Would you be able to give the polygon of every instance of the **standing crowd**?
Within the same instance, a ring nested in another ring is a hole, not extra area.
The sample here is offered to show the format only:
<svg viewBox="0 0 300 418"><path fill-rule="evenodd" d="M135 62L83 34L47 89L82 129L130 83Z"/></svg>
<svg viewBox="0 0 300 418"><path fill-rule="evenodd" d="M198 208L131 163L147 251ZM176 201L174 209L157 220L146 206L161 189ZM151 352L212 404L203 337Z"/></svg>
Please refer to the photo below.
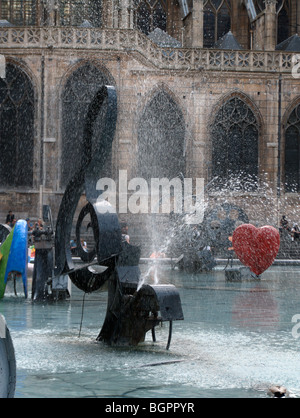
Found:
<svg viewBox="0 0 300 418"><path fill-rule="evenodd" d="M34 222L29 219L31 218L26 218L26 220L28 227L28 231L32 231L35 228L39 229L43 229L43 223L41 219L38 219L38 220ZM12 228L14 227L17 221L17 220L11 209L7 214L5 224Z"/></svg>
<svg viewBox="0 0 300 418"><path fill-rule="evenodd" d="M288 233L291 237L292 241L298 241L300 238L300 231L299 227L297 223L293 223L293 226L291 227L288 220L287 220L285 215L283 215L280 222L280 232L287 231Z"/></svg>

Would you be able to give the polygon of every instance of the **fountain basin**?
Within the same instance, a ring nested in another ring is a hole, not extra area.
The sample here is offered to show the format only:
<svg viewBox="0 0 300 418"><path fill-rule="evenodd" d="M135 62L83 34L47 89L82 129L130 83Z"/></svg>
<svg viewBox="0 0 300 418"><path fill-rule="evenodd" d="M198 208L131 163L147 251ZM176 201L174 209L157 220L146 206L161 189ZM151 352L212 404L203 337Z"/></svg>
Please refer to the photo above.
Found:
<svg viewBox="0 0 300 418"><path fill-rule="evenodd" d="M112 347L95 340L101 322L105 319L108 293L104 291L86 295L81 335L78 339L81 320L83 292L72 286L71 300L47 304L33 303L30 299L16 298L13 292L0 302L0 309L5 315L14 343L17 362L17 378L15 398L47 397L132 397L163 398L268 397L267 387L279 384L287 388L291 396L300 397L299 354L299 335L292 332L296 324L291 319L300 312L300 272L297 266L274 266L263 274L260 281L225 282L224 265L219 265L210 273L190 274L171 269L170 266L157 266L161 284L173 284L179 290L185 321L174 322L172 344L169 351L165 350L169 331L166 323L156 328L156 342L152 341L151 332L147 333L145 341L136 347ZM148 266L140 265L142 275ZM153 284L150 275L146 284Z"/></svg>

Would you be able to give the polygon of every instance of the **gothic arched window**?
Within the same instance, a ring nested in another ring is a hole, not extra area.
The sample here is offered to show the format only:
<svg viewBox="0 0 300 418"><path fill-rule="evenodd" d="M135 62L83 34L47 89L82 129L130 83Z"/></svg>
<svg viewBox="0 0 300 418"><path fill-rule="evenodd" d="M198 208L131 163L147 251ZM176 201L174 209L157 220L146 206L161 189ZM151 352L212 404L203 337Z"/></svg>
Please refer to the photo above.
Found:
<svg viewBox="0 0 300 418"><path fill-rule="evenodd" d="M298 105L292 112L288 120L285 130L285 188L286 192L300 192L300 105Z"/></svg>
<svg viewBox="0 0 300 418"><path fill-rule="evenodd" d="M164 90L156 94L146 107L139 121L138 134L139 175L143 178L148 180L151 178L169 178L170 180L176 177L180 172L184 174L185 170L185 126L184 117L181 110L172 98Z"/></svg>
<svg viewBox="0 0 300 418"><path fill-rule="evenodd" d="M15 64L7 63L6 70L6 79L0 79L0 182L1 186L17 187L19 186L28 187L32 187L33 183L34 126L34 91L30 78L19 68Z"/></svg>
<svg viewBox="0 0 300 418"><path fill-rule="evenodd" d="M94 27L101 27L102 5L102 0L59 0L59 9L60 25L65 26L78 26L83 23L84 20L88 20Z"/></svg>
<svg viewBox="0 0 300 418"><path fill-rule="evenodd" d="M290 35L290 0L277 0L276 3L277 26L277 45L287 39ZM261 13L265 11L265 0L255 0L254 4L257 12L257 14Z"/></svg>
<svg viewBox="0 0 300 418"><path fill-rule="evenodd" d="M97 68L89 63L86 64L75 70L69 78L66 84L63 92L62 101L63 110L62 115L62 166L61 181L62 185L66 185L74 173L80 168L83 155L83 145L82 140L85 120L87 115L88 107L95 95L103 85L111 85L106 76ZM95 126L95 134L101 130L101 126Z"/></svg>
<svg viewBox="0 0 300 418"><path fill-rule="evenodd" d="M166 31L167 17L167 0L134 0L135 27L147 35L155 29L159 28Z"/></svg>
<svg viewBox="0 0 300 418"><path fill-rule="evenodd" d="M254 0L254 4L257 14L259 14L265 10L265 0Z"/></svg>
<svg viewBox="0 0 300 418"><path fill-rule="evenodd" d="M225 187L237 189L244 189L251 190L256 188L258 176L258 154L259 124L251 108L241 99L237 97L233 97L224 104L219 110L215 118L212 128L212 175L214 179L214 184L218 187Z"/></svg>
<svg viewBox="0 0 300 418"><path fill-rule="evenodd" d="M277 17L278 15L277 22L277 44L278 44L289 38L290 34L290 5L288 0L281 0L277 2Z"/></svg>
<svg viewBox="0 0 300 418"><path fill-rule="evenodd" d="M204 47L208 48L213 47L215 43L231 29L231 7L230 0L204 0Z"/></svg>
<svg viewBox="0 0 300 418"><path fill-rule="evenodd" d="M37 0L22 0L24 1L16 0L0 0L0 19L9 21L12 24L16 26L21 26L36 25L36 6Z"/></svg>

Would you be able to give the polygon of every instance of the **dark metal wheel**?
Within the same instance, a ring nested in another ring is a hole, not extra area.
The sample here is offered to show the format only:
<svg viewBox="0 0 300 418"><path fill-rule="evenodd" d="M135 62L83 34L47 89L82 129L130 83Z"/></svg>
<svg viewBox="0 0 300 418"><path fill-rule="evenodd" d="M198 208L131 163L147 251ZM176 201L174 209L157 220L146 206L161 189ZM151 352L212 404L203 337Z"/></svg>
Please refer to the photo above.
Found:
<svg viewBox="0 0 300 418"><path fill-rule="evenodd" d="M91 220L90 224L87 228L92 228L94 234L97 227L97 219L94 212L93 206L89 202L81 211L77 221L76 228L76 232L77 252L78 256L85 262L88 263L92 262L96 256L97 252L96 251L96 242L94 248L90 251L84 249L81 244L81 231L83 222L86 216L90 216ZM94 241L96 241L95 234L94 236Z"/></svg>

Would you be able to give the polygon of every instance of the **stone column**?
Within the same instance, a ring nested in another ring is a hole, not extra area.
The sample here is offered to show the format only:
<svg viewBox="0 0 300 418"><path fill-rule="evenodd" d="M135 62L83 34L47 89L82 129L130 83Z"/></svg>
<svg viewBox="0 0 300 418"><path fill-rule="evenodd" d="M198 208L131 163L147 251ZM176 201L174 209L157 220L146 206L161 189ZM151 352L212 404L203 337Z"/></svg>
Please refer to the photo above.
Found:
<svg viewBox="0 0 300 418"><path fill-rule="evenodd" d="M292 5L293 8L296 8L295 12L296 18L295 33L296 33L300 34L300 0L296 0L296 5ZM294 11L293 10L291 14L294 15Z"/></svg>
<svg viewBox="0 0 300 418"><path fill-rule="evenodd" d="M121 29L128 29L130 24L130 4L130 0L123 0L121 3Z"/></svg>
<svg viewBox="0 0 300 418"><path fill-rule="evenodd" d="M59 6L57 0L44 0L43 2L44 8L46 11L47 17L47 21L44 23L48 26L54 26L58 25L58 18Z"/></svg>
<svg viewBox="0 0 300 418"><path fill-rule="evenodd" d="M203 48L203 0L194 0L193 6L192 17L193 21L192 26L192 46L196 48Z"/></svg>
<svg viewBox="0 0 300 418"><path fill-rule="evenodd" d="M167 7L166 11L167 17L167 27L166 32L171 36L175 38L180 41L182 41L182 33L183 27L182 16L180 8L178 3L177 0L168 0L167 3Z"/></svg>
<svg viewBox="0 0 300 418"><path fill-rule="evenodd" d="M264 50L275 50L276 44L276 29L277 25L276 22L277 18L276 11L276 5L277 1L275 0L266 0L265 3L266 7L265 12L265 21L264 42Z"/></svg>
<svg viewBox="0 0 300 418"><path fill-rule="evenodd" d="M128 9L129 17L129 29L134 29L134 7L133 0L129 0L129 11Z"/></svg>
<svg viewBox="0 0 300 418"><path fill-rule="evenodd" d="M299 35L300 33L300 0L296 0L290 3L290 28L291 28L290 32L290 36L297 34Z"/></svg>
<svg viewBox="0 0 300 418"><path fill-rule="evenodd" d="M236 2L232 2L232 13L231 26L231 30L234 35L235 36L236 36L240 25L239 8L240 5L239 5L237 1Z"/></svg>
<svg viewBox="0 0 300 418"><path fill-rule="evenodd" d="M113 28L113 14L114 4L114 0L107 0L103 1L103 26L106 28Z"/></svg>
<svg viewBox="0 0 300 418"><path fill-rule="evenodd" d="M36 21L36 25L38 26L42 26L43 22L43 6L42 2L38 1L36 1L36 14L37 16Z"/></svg>

